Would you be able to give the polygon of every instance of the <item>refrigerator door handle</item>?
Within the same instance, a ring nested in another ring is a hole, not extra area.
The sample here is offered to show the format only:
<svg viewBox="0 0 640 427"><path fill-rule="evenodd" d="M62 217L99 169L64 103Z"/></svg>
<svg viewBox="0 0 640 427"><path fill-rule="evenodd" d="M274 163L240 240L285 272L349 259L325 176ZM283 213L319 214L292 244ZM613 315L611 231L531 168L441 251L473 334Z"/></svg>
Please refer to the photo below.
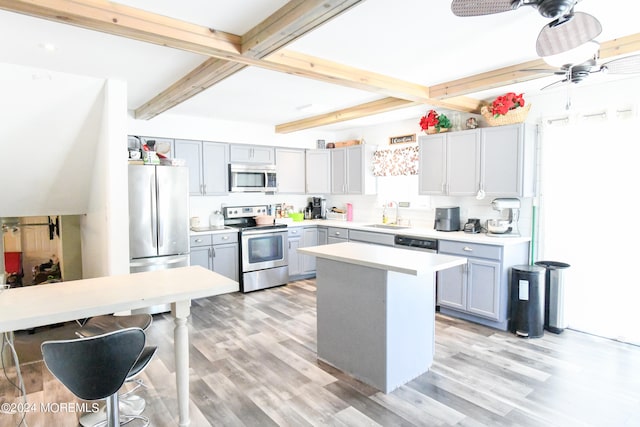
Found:
<svg viewBox="0 0 640 427"><path fill-rule="evenodd" d="M151 207L150 211L152 243L153 247L157 248L158 237L157 232L158 228L157 219L156 184L155 174L150 176L150 189L149 194Z"/></svg>
<svg viewBox="0 0 640 427"><path fill-rule="evenodd" d="M158 243L158 247L161 248L163 247L164 236L162 219L161 219L164 215L155 214L157 215L157 221ZM157 194L156 200L157 206L156 212L162 212L161 201L161 191L162 189L159 183L160 182L156 182L157 188L156 194Z"/></svg>

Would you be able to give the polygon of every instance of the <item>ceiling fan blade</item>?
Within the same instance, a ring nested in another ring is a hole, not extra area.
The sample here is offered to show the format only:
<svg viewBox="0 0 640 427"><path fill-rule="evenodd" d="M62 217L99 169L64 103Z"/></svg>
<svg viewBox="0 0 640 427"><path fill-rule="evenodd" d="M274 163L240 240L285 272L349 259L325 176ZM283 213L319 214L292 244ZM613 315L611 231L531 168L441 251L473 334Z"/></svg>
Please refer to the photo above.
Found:
<svg viewBox="0 0 640 427"><path fill-rule="evenodd" d="M640 54L636 54L622 58L616 59L603 64L601 69L611 74L631 74L640 73Z"/></svg>
<svg viewBox="0 0 640 427"><path fill-rule="evenodd" d="M521 2L517 0L453 0L451 6L452 12L457 16L462 17L479 16L505 12L518 8Z"/></svg>
<svg viewBox="0 0 640 427"><path fill-rule="evenodd" d="M542 28L536 43L536 48L537 54L541 57L552 56L575 48L583 44L592 40L601 33L602 27L599 21L593 16L589 14L581 12L575 12L557 19Z"/></svg>
<svg viewBox="0 0 640 427"><path fill-rule="evenodd" d="M565 70L555 69L546 69L540 68L542 69L537 69L533 68L535 69L523 69L518 71L528 72L545 73L559 75L566 75L566 71Z"/></svg>
<svg viewBox="0 0 640 427"><path fill-rule="evenodd" d="M545 90L555 88L553 87L558 87L568 82L568 79L562 79L564 80L557 81L541 88L541 90Z"/></svg>

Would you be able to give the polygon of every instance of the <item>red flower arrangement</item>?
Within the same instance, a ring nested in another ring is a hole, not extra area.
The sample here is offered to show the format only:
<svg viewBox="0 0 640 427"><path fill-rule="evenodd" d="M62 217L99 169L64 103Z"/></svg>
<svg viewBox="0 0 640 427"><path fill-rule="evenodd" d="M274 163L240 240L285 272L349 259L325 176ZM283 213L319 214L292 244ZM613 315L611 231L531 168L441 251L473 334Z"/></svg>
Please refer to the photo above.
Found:
<svg viewBox="0 0 640 427"><path fill-rule="evenodd" d="M442 128L450 128L451 126L450 120L443 114L439 114L434 110L430 110L427 114L420 119L419 124L423 131L428 129L431 127L435 128L438 132Z"/></svg>
<svg viewBox="0 0 640 427"><path fill-rule="evenodd" d="M506 115L509 110L513 110L517 108L525 106L525 101L522 94L517 95L512 92L510 92L502 96L498 96L493 102L489 109L495 118L501 115Z"/></svg>

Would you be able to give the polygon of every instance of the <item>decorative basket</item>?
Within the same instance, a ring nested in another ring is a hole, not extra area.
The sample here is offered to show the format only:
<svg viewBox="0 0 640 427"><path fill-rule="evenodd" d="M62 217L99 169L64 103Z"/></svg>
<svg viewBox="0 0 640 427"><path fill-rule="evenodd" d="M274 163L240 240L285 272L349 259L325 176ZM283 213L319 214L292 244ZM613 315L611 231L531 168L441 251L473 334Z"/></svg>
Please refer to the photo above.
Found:
<svg viewBox="0 0 640 427"><path fill-rule="evenodd" d="M423 131L427 134L431 134L442 133L446 132L450 130L450 128L441 128L438 130L434 127L430 127L426 129Z"/></svg>
<svg viewBox="0 0 640 427"><path fill-rule="evenodd" d="M517 108L513 110L509 110L506 115L501 115L495 118L490 112L487 106L483 106L481 109L481 113L484 118L490 126L499 126L520 123L525 121L530 110L531 104L528 104L523 107Z"/></svg>

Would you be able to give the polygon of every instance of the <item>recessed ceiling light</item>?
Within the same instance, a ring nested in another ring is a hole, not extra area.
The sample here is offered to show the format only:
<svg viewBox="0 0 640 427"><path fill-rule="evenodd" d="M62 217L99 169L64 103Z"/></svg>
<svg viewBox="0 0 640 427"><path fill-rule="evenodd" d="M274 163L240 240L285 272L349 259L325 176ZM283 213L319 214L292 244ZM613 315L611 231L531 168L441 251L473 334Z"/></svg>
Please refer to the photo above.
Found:
<svg viewBox="0 0 640 427"><path fill-rule="evenodd" d="M41 43L39 46L43 49L49 52L53 52L57 50L57 47L52 43Z"/></svg>

